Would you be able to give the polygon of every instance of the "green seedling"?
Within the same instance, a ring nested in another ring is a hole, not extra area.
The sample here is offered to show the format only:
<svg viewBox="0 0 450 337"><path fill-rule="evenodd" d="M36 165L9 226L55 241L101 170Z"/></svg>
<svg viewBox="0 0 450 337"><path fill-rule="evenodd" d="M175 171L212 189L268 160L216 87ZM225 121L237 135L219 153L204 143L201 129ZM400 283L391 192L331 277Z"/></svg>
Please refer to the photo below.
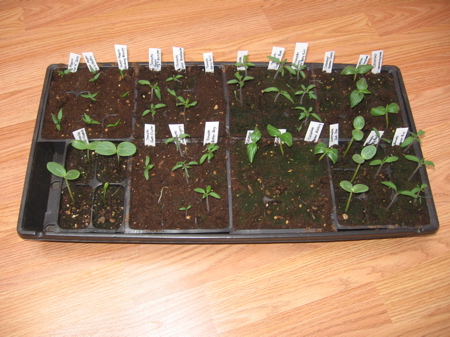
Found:
<svg viewBox="0 0 450 337"><path fill-rule="evenodd" d="M207 144L205 149L202 151L207 153L202 155L199 161L200 164L202 164L207 160L209 164L211 159L212 160L214 157L214 152L218 150L219 148L218 144L212 143L211 144Z"/></svg>
<svg viewBox="0 0 450 337"><path fill-rule="evenodd" d="M377 151L376 147L374 145L370 145L365 147L361 150L361 154L355 154L351 157L356 164L357 162L357 167L352 178L350 182L353 182L355 179L362 164L367 160L368 160L372 159L375 155Z"/></svg>
<svg viewBox="0 0 450 337"><path fill-rule="evenodd" d="M346 191L350 193L346 205L345 212L347 212L352 198L353 193L357 193L358 194L366 192L369 190L369 186L362 184L356 184L354 185L350 182L346 180L340 182L340 187Z"/></svg>
<svg viewBox="0 0 450 337"><path fill-rule="evenodd" d="M146 109L142 114L142 116L146 116L151 112L153 119L157 112L156 109L159 109L167 106L163 103L159 103L155 105L152 103L151 102L149 109Z"/></svg>
<svg viewBox="0 0 450 337"><path fill-rule="evenodd" d="M292 134L288 132L283 133L277 128L269 124L268 126L267 124L267 130L270 136L279 138L279 142L280 150L283 156L284 156L284 152L282 144L284 143L288 146L291 147L293 143L293 141Z"/></svg>
<svg viewBox="0 0 450 337"><path fill-rule="evenodd" d="M191 207L192 209L192 205L188 205L185 207L180 207L179 210L181 211L185 211L185 215L186 219L189 219L188 215L188 211Z"/></svg>
<svg viewBox="0 0 450 337"><path fill-rule="evenodd" d="M183 75L179 74L176 74L166 79L166 83L167 82L175 81L181 83L181 80L179 79L183 78Z"/></svg>
<svg viewBox="0 0 450 337"><path fill-rule="evenodd" d="M100 141L96 147L96 151L98 154L106 156L117 155L118 164L120 161L120 157L133 156L136 152L136 147L133 143L129 142L120 142L117 146L113 143L109 141Z"/></svg>
<svg viewBox="0 0 450 337"><path fill-rule="evenodd" d="M117 127L119 124L121 120L122 119L118 119L115 123L108 124L107 127Z"/></svg>
<svg viewBox="0 0 450 337"><path fill-rule="evenodd" d="M301 65L301 66L293 64L291 64L291 66L287 69L292 69L292 71L289 70L289 72L295 76L298 82L299 79L300 81L300 75L304 80L306 77L306 76L303 70L306 69L306 65Z"/></svg>
<svg viewBox="0 0 450 337"><path fill-rule="evenodd" d="M302 111L299 116L298 120L303 120L299 127L296 129L300 132L303 126L303 125L307 124L308 120L310 116L321 122L322 122L321 118L315 113L312 112L313 107L309 107L307 111L305 107L299 106L294 108L295 109L299 110L303 110Z"/></svg>
<svg viewBox="0 0 450 337"><path fill-rule="evenodd" d="M314 154L322 154L318 160L322 160L326 155L334 164L337 162L338 158L338 150L334 148L327 147L324 143L320 142L315 146L314 150Z"/></svg>
<svg viewBox="0 0 450 337"><path fill-rule="evenodd" d="M393 183L390 181L383 181L382 184L390 188L394 191L394 195L391 199L391 203L387 206L386 210L387 212L397 199L399 195L403 195L408 196L414 198L414 199L416 203L417 198L419 198L419 194L427 187L429 187L425 184L423 184L412 189L411 191L407 190L401 191L403 190L398 190L397 186Z"/></svg>
<svg viewBox="0 0 450 337"><path fill-rule="evenodd" d="M153 85L147 80L138 80L138 83L142 85L146 85L150 87L151 90L150 95L150 100L153 100L154 94L160 101L161 99L161 92L159 87L157 83Z"/></svg>
<svg viewBox="0 0 450 337"><path fill-rule="evenodd" d="M89 92L86 94L82 94L80 95L81 97L91 99L91 101L97 101L96 95L97 96L99 92L93 94Z"/></svg>
<svg viewBox="0 0 450 337"><path fill-rule="evenodd" d="M417 163L417 166L411 175L408 179L409 182L415 174L419 169L421 167L425 165L431 166L433 167L435 166L433 162L431 161L427 161L423 158L419 159L419 158L413 155L405 155L405 158L411 161L413 161Z"/></svg>
<svg viewBox="0 0 450 337"><path fill-rule="evenodd" d="M125 74L122 69L118 69L121 77L123 79L125 76Z"/></svg>
<svg viewBox="0 0 450 337"><path fill-rule="evenodd" d="M101 123L91 118L88 114L84 113L83 118L82 116L82 120L87 124L92 125L97 125L101 124Z"/></svg>
<svg viewBox="0 0 450 337"><path fill-rule="evenodd" d="M75 200L72 191L70 187L69 180L73 180L77 179L80 175L80 172L77 170L72 170L66 171L66 170L61 164L54 162L48 162L47 165L47 169L54 175L58 177L64 178L70 196L73 204L75 204Z"/></svg>
<svg viewBox="0 0 450 337"><path fill-rule="evenodd" d="M348 65L350 66L346 66L341 72L341 75L354 75L354 80L356 80L356 78L357 74L358 74L362 75L365 74L373 69L373 66L371 65L360 65L357 67L355 67L351 65Z"/></svg>
<svg viewBox="0 0 450 337"><path fill-rule="evenodd" d="M278 64L278 68L276 71L273 79L277 79L275 78L279 75L277 74L281 74L282 78L283 76L284 78L285 70L287 70L294 75L295 75L295 70L291 69L293 68L289 66L286 66L287 59L281 60L277 58L272 56L268 56L269 60L277 64Z"/></svg>
<svg viewBox="0 0 450 337"><path fill-rule="evenodd" d="M196 161L191 161L188 163L185 161L182 162L177 162L177 163L172 169L172 171L174 171L178 169L182 169L185 173L186 181L189 185L189 174L188 170L194 165L198 165L198 162Z"/></svg>
<svg viewBox="0 0 450 337"><path fill-rule="evenodd" d="M372 166L376 166L379 165L379 167L377 171L374 176L375 179L379 174L383 165L387 163L392 163L398 161L399 158L396 156L390 155L392 156L387 156L381 160L380 159L376 159L370 162L371 167Z"/></svg>
<svg viewBox="0 0 450 337"><path fill-rule="evenodd" d="M179 96L177 96L177 100L180 102L175 104L177 105L175 106L183 106L183 110L184 122L186 122L186 109L196 106L198 102L196 101L191 102L189 99L190 98L184 99L183 97Z"/></svg>
<svg viewBox="0 0 450 337"><path fill-rule="evenodd" d="M121 98L124 98L129 95L129 91L125 92L125 93L120 95Z"/></svg>
<svg viewBox="0 0 450 337"><path fill-rule="evenodd" d="M425 134L426 133L422 130L419 130L416 134L412 132L409 132L410 136L405 139L400 146L404 148L404 152L407 152L414 142L416 141L420 144L422 143L421 139L419 137Z"/></svg>
<svg viewBox="0 0 450 337"><path fill-rule="evenodd" d="M428 185L424 183L420 185L418 185L410 191L415 195L413 196L414 200L414 204L418 202L417 201L418 199L421 204L422 198L420 195L422 193L423 193L426 188L428 188Z"/></svg>
<svg viewBox="0 0 450 337"><path fill-rule="evenodd" d="M350 104L351 108L353 108L363 100L365 94L371 94L371 93L367 88L369 87L365 78L362 78L356 82L356 85L357 89L352 91L350 95Z"/></svg>
<svg viewBox="0 0 450 337"><path fill-rule="evenodd" d="M72 140L71 143L71 145L75 148L79 150L85 150L87 151L87 155L86 157L88 162L90 159L90 151L95 151L99 141L89 142L89 143L85 141L81 140Z"/></svg>
<svg viewBox="0 0 450 337"><path fill-rule="evenodd" d="M71 73L71 69L68 69L64 70L59 70L57 71L60 76L63 77L66 75Z"/></svg>
<svg viewBox="0 0 450 337"><path fill-rule="evenodd" d="M175 99L175 103L177 103L177 97L178 97L175 91L171 89L167 88L168 93L174 97Z"/></svg>
<svg viewBox="0 0 450 337"><path fill-rule="evenodd" d="M292 103L294 103L294 102L290 94L286 91L279 89L275 87L269 87L261 91L264 93L273 92L277 92L277 94L274 99L274 102L276 102L279 96L282 95Z"/></svg>
<svg viewBox="0 0 450 337"><path fill-rule="evenodd" d="M220 199L221 198L215 191L214 193L210 185L208 185L204 188L206 189L200 188L195 188L194 191L202 194L202 199L206 199L207 210L208 214L210 212L209 201L208 197L210 196L216 198L216 199Z"/></svg>
<svg viewBox="0 0 450 337"><path fill-rule="evenodd" d="M105 208L107 207L106 196L107 191L110 185L109 182L107 182L103 184L103 192L102 194L103 204Z"/></svg>
<svg viewBox="0 0 450 337"><path fill-rule="evenodd" d="M375 133L377 137L378 141L376 145L377 149L380 144L381 140L382 140L387 143L390 144L391 144L391 140L384 138L381 137L381 133L380 132L377 128L373 127L372 129Z"/></svg>
<svg viewBox="0 0 450 337"><path fill-rule="evenodd" d="M63 109L61 108L55 116L53 113L51 115L53 122L54 123L57 130L60 131L61 131L61 122L64 116L63 115Z"/></svg>
<svg viewBox="0 0 450 337"><path fill-rule="evenodd" d="M293 94L296 95L301 95L300 98L299 104L301 105L303 104L303 100L306 95L308 95L309 99L317 99L317 97L314 91L315 85L309 85L307 88L306 86L302 84L301 86L302 90L297 91Z"/></svg>
<svg viewBox="0 0 450 337"><path fill-rule="evenodd" d="M345 151L343 156L345 157L351 146L356 139L356 141L360 141L364 138L364 134L362 131L365 125L365 121L363 117L362 116L358 116L353 120L353 124L354 130L352 130L352 137Z"/></svg>
<svg viewBox="0 0 450 337"><path fill-rule="evenodd" d="M247 77L249 67L252 66L254 66L254 63L248 62L248 55L244 55L242 61L243 62L236 62L235 65L237 67L244 67L244 78Z"/></svg>
<svg viewBox="0 0 450 337"><path fill-rule="evenodd" d="M168 138L165 142L165 144L170 144L168 143L174 142L176 146L177 151L179 151L181 157L183 157L183 154L181 150L180 143L181 145L181 140L191 136L188 134L180 134L179 136L175 137Z"/></svg>
<svg viewBox="0 0 450 337"><path fill-rule="evenodd" d="M95 73L94 71L93 76L90 80L89 78L89 82L95 82L99 77L101 73L99 72Z"/></svg>
<svg viewBox="0 0 450 337"><path fill-rule="evenodd" d="M258 147L257 142L261 139L262 135L258 128L256 126L250 136L250 138L251 142L246 145L247 153L250 163L253 163L256 154L258 150Z"/></svg>
<svg viewBox="0 0 450 337"><path fill-rule="evenodd" d="M390 113L393 114L393 113L397 113L401 109L400 108L397 103L391 103L387 105L385 106L387 107L380 106L371 109L370 113L374 116L385 116L386 120L386 127L387 129L389 124L389 120L388 118Z"/></svg>
<svg viewBox="0 0 450 337"><path fill-rule="evenodd" d="M255 79L251 76L246 76L248 75L243 76L238 72L234 73L235 79L232 79L227 82L229 84L234 84L238 85L239 89L239 101L242 107L243 103L243 100L242 89L244 86L246 81L249 81Z"/></svg>
<svg viewBox="0 0 450 337"><path fill-rule="evenodd" d="M150 160L151 160L149 156L146 156L145 162L144 165L144 178L145 176L146 180L149 180L149 172L152 168L153 170L154 165L150 164Z"/></svg>

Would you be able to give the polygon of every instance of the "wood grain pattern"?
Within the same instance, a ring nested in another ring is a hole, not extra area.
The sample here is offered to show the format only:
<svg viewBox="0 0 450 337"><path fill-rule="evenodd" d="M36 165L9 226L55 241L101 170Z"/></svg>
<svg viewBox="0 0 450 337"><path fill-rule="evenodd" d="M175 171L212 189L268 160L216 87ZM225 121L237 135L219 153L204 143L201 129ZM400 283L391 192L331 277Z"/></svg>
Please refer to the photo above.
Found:
<svg viewBox="0 0 450 337"><path fill-rule="evenodd" d="M1 193L0 336L369 336L450 336L450 150L446 144L450 127L448 108L450 104L450 3L446 0L368 0L312 0L300 1L252 0L130 1L108 0L21 1L3 0L0 7L0 89ZM216 60L235 61L237 50L250 50L251 61L265 61L273 45L286 47L286 57L291 58L296 42L310 42L307 62L322 62L325 51L335 50L338 63L355 63L359 55L380 49L385 50L385 64L398 65L402 72L417 127L426 131L423 147L424 156L437 165L428 171L441 225L437 234L425 237L348 242L254 245L137 245L86 244L22 241L15 232L32 135L46 67L53 63L67 63L69 52L93 51L100 62L115 61L113 43L128 44L131 61L146 61L149 46L162 48L165 61L172 61L171 46L184 46L188 62L201 60L202 53L212 51Z"/></svg>

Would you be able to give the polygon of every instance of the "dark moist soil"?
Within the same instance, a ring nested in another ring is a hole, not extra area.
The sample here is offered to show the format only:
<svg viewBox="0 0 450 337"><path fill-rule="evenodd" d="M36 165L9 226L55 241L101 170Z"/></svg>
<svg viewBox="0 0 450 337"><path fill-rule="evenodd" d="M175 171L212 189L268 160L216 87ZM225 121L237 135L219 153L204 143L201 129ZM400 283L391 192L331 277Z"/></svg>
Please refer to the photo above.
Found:
<svg viewBox="0 0 450 337"><path fill-rule="evenodd" d="M131 199L130 228L157 231L168 229L196 229L227 228L229 224L226 169L225 144L221 146L210 163L205 162L201 165L197 165L188 170L190 177L187 183L183 169L171 170L180 161L199 161L205 147L200 143L188 143L186 147L181 144L184 154L181 158L174 144L159 143L156 147L147 147L142 144L138 144L138 152L132 161ZM195 188L205 188L207 184L211 186L214 192L218 193L221 199L209 197L210 213L206 208L206 200L202 199L202 195L194 191ZM146 156L149 156L154 167L150 172L150 179L146 180L143 173ZM179 208L193 206L186 212Z"/></svg>
<svg viewBox="0 0 450 337"><path fill-rule="evenodd" d="M274 145L272 140L260 141L260 147L252 164L249 163L243 140L234 146L231 152L234 229L302 229L318 231L334 231L330 217L332 210L330 185L325 160L321 161L313 153L314 144L306 143L295 143L291 149L284 144L285 155L282 156L279 147Z"/></svg>
<svg viewBox="0 0 450 337"><path fill-rule="evenodd" d="M125 199L124 196L124 190L123 186L110 184L107 190L104 198L104 190L103 185L97 188L95 192L93 207L93 227L101 229L117 229L123 224L124 204Z"/></svg>
<svg viewBox="0 0 450 337"><path fill-rule="evenodd" d="M64 188L62 194L59 215L59 226L64 229L83 229L89 226L91 218L92 194L92 190L91 186L79 185L75 182L70 182L70 186L75 200L75 205L71 199L67 188Z"/></svg>
<svg viewBox="0 0 450 337"><path fill-rule="evenodd" d="M404 157L405 153L402 148L384 144L378 147L378 151L374 158L364 163L361 167L353 184L365 184L370 188L366 193L354 194L348 211L344 212L349 194L339 186L340 181L352 179L357 165L352 159L352 154L361 152L362 144L355 144L349 152L346 157L333 166L332 172L337 208L337 219L340 226L348 226L393 227L419 227L427 225L430 221L426 199L422 198L416 203L413 198L401 195L397 197L393 205L386 212L386 209L394 196L394 191L380 182L385 181L391 181L397 186L398 190L410 190L421 184L420 173L416 173L409 182L408 179L416 167L416 163L408 160ZM390 155L398 156L399 160L393 163L383 165L380 172L376 175L379 166L371 166L370 162L375 159L382 159ZM346 146L342 145L340 151L342 154ZM414 154L411 150L406 154Z"/></svg>
<svg viewBox="0 0 450 337"><path fill-rule="evenodd" d="M353 121L356 116L363 116L367 124L363 130L367 134L374 127L385 132L384 137L389 139L393 138L396 128L404 126L401 121L401 112L394 114L389 114L389 127L386 128L385 116L371 116L370 111L373 107L384 106L394 102L399 104L392 74L385 72L377 74L368 73L362 76L358 75L355 81L352 76L340 75L340 71L334 71L329 74L325 73L318 69L314 69L313 82L317 87L317 94L318 114L326 125L323 130L322 137L329 137L329 131L328 125L331 124L339 123L340 138L351 138L351 133L353 129ZM368 89L371 93L364 96L363 100L353 108L350 107L350 95L352 91L356 89L356 82L362 77L366 78L368 85Z"/></svg>
<svg viewBox="0 0 450 337"><path fill-rule="evenodd" d="M165 67L159 72L150 71L147 67L140 66L138 80L148 80L152 85L156 84L160 87L162 99L158 99L155 94L151 97L151 88L147 85L137 84L137 93L136 122L134 136L138 139L144 137L144 124L155 124L157 138L167 138L172 137L168 124L184 124L186 133L192 138L203 138L205 121L220 121L219 136L223 138L226 134L225 122L226 110L226 104L223 94L223 76L221 68L216 68L214 73L205 73L203 67L191 66L184 71L176 72L172 66ZM167 89L175 91L177 95L190 100L191 103L197 100L197 105L186 109L185 114L183 106L176 106L177 99L168 93ZM142 117L143 112L153 104L164 103L166 107L156 109L157 113L153 117L152 113ZM166 81L166 79L179 74L183 76L179 81Z"/></svg>
<svg viewBox="0 0 450 337"><path fill-rule="evenodd" d="M135 78L133 69L125 70L123 79L117 68L109 67L100 69L100 76L95 82L88 82L94 75L85 67L81 67L75 74L70 73L62 77L58 74L57 70L64 70L64 68L54 70L49 92L49 98L46 105L42 135L43 139L69 139L73 138L72 132L85 127L89 139L96 138L129 138L132 134L133 94L134 96ZM61 108L63 109L63 118L61 122L61 131L57 130L50 114L56 115ZM82 119L84 113L88 114L92 119L101 123L100 125L86 124ZM97 101L81 97L80 93L84 94L88 92L93 94L98 92ZM116 123L120 118L120 123L114 128L107 125ZM120 97L128 92L128 96Z"/></svg>

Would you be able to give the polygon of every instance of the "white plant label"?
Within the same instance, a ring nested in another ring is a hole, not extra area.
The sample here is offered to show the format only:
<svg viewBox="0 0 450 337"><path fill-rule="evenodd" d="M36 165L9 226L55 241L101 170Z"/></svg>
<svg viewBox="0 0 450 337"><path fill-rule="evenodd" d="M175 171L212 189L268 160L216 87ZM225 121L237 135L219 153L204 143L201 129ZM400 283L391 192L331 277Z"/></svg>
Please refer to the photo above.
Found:
<svg viewBox="0 0 450 337"><path fill-rule="evenodd" d="M204 64L205 68L205 72L214 73L214 69L213 54L214 53L210 52L208 53L203 53Z"/></svg>
<svg viewBox="0 0 450 337"><path fill-rule="evenodd" d="M279 145L280 143L280 139L279 137L275 137L274 144L275 145ZM278 130L282 133L280 134L283 134L288 130L284 129L280 129Z"/></svg>
<svg viewBox="0 0 450 337"><path fill-rule="evenodd" d="M161 59L162 59L161 54L161 49L157 48L149 48L149 69L153 71L161 71L162 62Z"/></svg>
<svg viewBox="0 0 450 337"><path fill-rule="evenodd" d="M81 57L80 55L74 53L70 53L68 65L68 69L73 73L77 72Z"/></svg>
<svg viewBox="0 0 450 337"><path fill-rule="evenodd" d="M145 124L144 133L144 144L147 146L156 146L156 136L155 125L153 124Z"/></svg>
<svg viewBox="0 0 450 337"><path fill-rule="evenodd" d="M285 48L281 47L273 47L272 50L271 56L274 57L275 57L281 61L282 61L283 56L284 54ZM279 66L280 65L272 61L270 61L268 67L269 70L278 70Z"/></svg>
<svg viewBox="0 0 450 337"><path fill-rule="evenodd" d="M248 55L248 51L238 51L237 56L237 62L243 63L244 59L245 58L243 57ZM241 67L237 67L237 70L242 71L246 70L244 66L239 66Z"/></svg>
<svg viewBox="0 0 450 337"><path fill-rule="evenodd" d="M253 142L252 141L251 136L254 131L255 130L247 130L247 133L245 139L245 144L249 144Z"/></svg>
<svg viewBox="0 0 450 337"><path fill-rule="evenodd" d="M337 123L335 124L331 124L329 127L329 147L331 147L335 145L338 145L339 141L339 124Z"/></svg>
<svg viewBox="0 0 450 337"><path fill-rule="evenodd" d="M294 50L294 55L292 63L298 67L299 69L305 63L307 51L308 49L308 43L296 43L295 52Z"/></svg>
<svg viewBox="0 0 450 337"><path fill-rule="evenodd" d="M76 130L72 132L75 140L79 140L84 141L89 144L88 137L86 133L85 128L81 128L81 129Z"/></svg>
<svg viewBox="0 0 450 337"><path fill-rule="evenodd" d="M313 121L311 121L308 128L306 135L304 140L310 142L317 142L319 139L324 123Z"/></svg>
<svg viewBox="0 0 450 337"><path fill-rule="evenodd" d="M399 146L402 144L406 137L408 133L408 127L403 127L405 128L397 128L395 132L394 137L392 141L392 146Z"/></svg>
<svg viewBox="0 0 450 337"><path fill-rule="evenodd" d="M370 55L360 55L358 62L356 67L359 67L361 65L367 65L369 61L370 57Z"/></svg>
<svg viewBox="0 0 450 337"><path fill-rule="evenodd" d="M184 48L178 47L172 47L173 51L174 67L176 71L181 71L186 69L184 54Z"/></svg>
<svg viewBox="0 0 450 337"><path fill-rule="evenodd" d="M332 51L325 52L325 53L323 65L323 69L322 70L327 73L331 73L332 72L335 54L335 52L333 51Z"/></svg>
<svg viewBox="0 0 450 337"><path fill-rule="evenodd" d="M125 70L129 68L128 61L127 45L114 45L115 49L116 56L118 65L118 68L121 70Z"/></svg>
<svg viewBox="0 0 450 337"><path fill-rule="evenodd" d="M82 54L85 60L87 66L90 71L93 72L99 71L100 69L98 65L92 52L84 52Z"/></svg>
<svg viewBox="0 0 450 337"><path fill-rule="evenodd" d="M369 145L377 145L379 142L384 133L384 131L378 131L380 136L379 138L376 133L376 132L372 130L369 135L366 139L364 143L364 146Z"/></svg>
<svg viewBox="0 0 450 337"><path fill-rule="evenodd" d="M381 72L381 70L383 62L383 50L378 50L380 51L373 51L372 54L372 64L373 68L372 69L372 73L377 74Z"/></svg>
<svg viewBox="0 0 450 337"><path fill-rule="evenodd" d="M169 127L173 138L179 137L180 135L185 133L184 130L184 124L169 124ZM181 140L180 138L180 143L181 143L185 145L187 144L186 139L187 138L182 138Z"/></svg>
<svg viewBox="0 0 450 337"><path fill-rule="evenodd" d="M217 121L213 121L211 122L207 122L205 123L205 127L203 145L208 144L216 144L218 141L219 126L219 122Z"/></svg>

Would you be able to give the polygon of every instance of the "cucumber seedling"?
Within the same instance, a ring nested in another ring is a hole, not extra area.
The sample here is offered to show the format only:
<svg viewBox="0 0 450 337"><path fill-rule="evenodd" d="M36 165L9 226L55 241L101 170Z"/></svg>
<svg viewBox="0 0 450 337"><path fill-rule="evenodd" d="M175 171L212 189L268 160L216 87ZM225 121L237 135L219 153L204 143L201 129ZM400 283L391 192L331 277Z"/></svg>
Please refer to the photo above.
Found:
<svg viewBox="0 0 450 337"><path fill-rule="evenodd" d="M356 164L357 162L357 167L352 178L350 182L352 182L355 180L361 166L366 160L368 160L372 159L375 155L377 151L376 147L374 145L370 145L365 147L361 150L361 154L355 154L351 157Z"/></svg>
<svg viewBox="0 0 450 337"><path fill-rule="evenodd" d="M368 89L368 85L366 79L362 78L356 82L356 89L351 92L350 97L350 104L351 108L353 108L361 102L366 94L371 94L371 93Z"/></svg>
<svg viewBox="0 0 450 337"><path fill-rule="evenodd" d="M362 184L356 184L354 185L350 182L346 180L340 182L340 187L346 191L350 193L346 204L345 211L343 212L347 212L349 208L353 193L357 193L358 194L366 192L369 190L369 186Z"/></svg>
<svg viewBox="0 0 450 337"><path fill-rule="evenodd" d="M269 124L268 126L267 124L267 130L270 136L274 137L279 138L279 142L280 150L282 154L282 156L284 156L284 152L282 144L285 143L287 146L292 147L293 141L292 134L288 132L286 132L282 133L279 129Z"/></svg>
<svg viewBox="0 0 450 337"><path fill-rule="evenodd" d="M334 164L337 162L338 158L338 150L334 148L327 147L322 141L315 146L314 150L314 154L321 154L321 155L318 160L322 160L326 155Z"/></svg>
<svg viewBox="0 0 450 337"><path fill-rule="evenodd" d="M343 156L345 157L351 146L356 139L356 141L360 141L364 138L364 134L362 131L365 125L365 121L363 117L361 116L357 116L353 121L353 125L354 129L352 131L352 137L345 151Z"/></svg>
<svg viewBox="0 0 450 337"><path fill-rule="evenodd" d="M73 204L75 204L75 200L72 191L70 187L69 180L74 180L80 177L80 172L77 170L72 170L66 171L66 169L61 164L54 162L48 162L46 166L47 166L48 171L49 171L54 175L58 177L64 178L67 188Z"/></svg>
<svg viewBox="0 0 450 337"><path fill-rule="evenodd" d="M262 135L258 128L256 126L250 136L250 143L248 143L246 147L248 159L249 159L250 163L253 163L256 154L258 150L258 147L257 142L261 139Z"/></svg>
<svg viewBox="0 0 450 337"><path fill-rule="evenodd" d="M82 151L85 150L87 151L87 157L86 155L87 161L90 161L90 151L95 151L99 141L89 142L87 142L83 140L72 140L71 143L72 146L77 149Z"/></svg>
<svg viewBox="0 0 450 337"><path fill-rule="evenodd" d="M401 109L400 108L397 103L391 103L387 105L385 106L387 107L379 106L375 108L372 108L370 112L372 116L385 116L386 122L386 128L388 128L389 124L389 114L399 113L397 112Z"/></svg>
<svg viewBox="0 0 450 337"><path fill-rule="evenodd" d="M209 201L209 196L219 199L222 198L217 193L213 191L210 185L208 185L204 188L206 189L200 188L195 188L194 191L202 194L202 199L206 199L207 212L209 213L210 212Z"/></svg>
<svg viewBox="0 0 450 337"><path fill-rule="evenodd" d="M98 154L106 156L117 155L117 160L119 165L120 157L133 156L136 152L136 147L133 143L129 142L120 142L117 146L113 143L109 141L100 141L97 145L95 150Z"/></svg>
<svg viewBox="0 0 450 337"><path fill-rule="evenodd" d="M357 74L363 75L364 74L365 74L373 69L373 66L371 65L360 65L357 67L355 67L351 65L348 65L350 66L346 66L341 72L341 75L354 75L354 81L356 81L356 78Z"/></svg>

